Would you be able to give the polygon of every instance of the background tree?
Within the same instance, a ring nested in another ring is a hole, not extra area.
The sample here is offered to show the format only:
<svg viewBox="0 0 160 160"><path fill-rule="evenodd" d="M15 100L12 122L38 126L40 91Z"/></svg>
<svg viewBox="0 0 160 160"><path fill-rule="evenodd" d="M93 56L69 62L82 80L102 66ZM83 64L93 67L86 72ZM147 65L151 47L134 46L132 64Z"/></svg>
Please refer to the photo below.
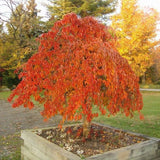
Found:
<svg viewBox="0 0 160 160"><path fill-rule="evenodd" d="M10 39L14 39L14 40L17 44L17 52L14 56L13 58L18 60L18 62L24 63L24 58L29 59L26 57L30 56L29 57L34 53L38 46L35 40L35 38L39 36L43 31L42 30L42 24L40 20L40 17L37 16L38 12L37 8L36 10L36 5L35 0L29 0L27 6L26 4L26 8L23 4L18 4L15 9L12 13L10 19L10 20L7 24L7 26L9 34L8 34Z"/></svg>
<svg viewBox="0 0 160 160"><path fill-rule="evenodd" d="M9 41L6 41L7 34L3 32L1 35L0 42L0 73L1 85L7 86L8 88L13 89L13 86L18 84L19 80L17 76L16 75L15 73L14 75L14 69L11 68L17 64L14 60L13 62L12 54L14 53L15 49L14 42L10 43Z"/></svg>
<svg viewBox="0 0 160 160"><path fill-rule="evenodd" d="M88 16L92 16L97 17L106 18L105 15L113 12L114 10L115 12L116 3L117 5L117 0L49 0L50 2L51 3L47 6L50 16L49 24L52 26L54 22L58 21L56 20L61 20L65 14L73 12L82 17Z"/></svg>
<svg viewBox="0 0 160 160"><path fill-rule="evenodd" d="M12 84L9 82L14 82L13 78L14 79L17 78L13 71L22 64L26 62L37 49L38 47L38 42L34 40L44 31L43 23L38 15L38 10L36 9L36 5L35 0L29 0L26 5L16 2L12 0L3 0L5 6L6 5L7 6L11 13L10 18L6 20L2 13L0 17L2 19L0 20L6 24L7 33L6 31L1 37L0 48L0 67L4 68L5 69L7 73L5 73L5 80L9 80L6 82L3 83L5 84ZM6 77L7 75L10 77Z"/></svg>
<svg viewBox="0 0 160 160"><path fill-rule="evenodd" d="M31 57L27 63L23 66L23 70L18 77L23 79L9 97L9 102L16 96L14 100L13 107L17 107L21 105L25 107L33 108L34 106L32 97L40 103L44 105L44 109L42 115L47 119L57 114L62 115L61 125L66 120L78 120L83 118L83 133L84 137L88 136L90 123L93 118L98 116L98 109L103 114L114 115L119 112L123 113L127 116L133 116L134 111L140 111L142 108L142 97L139 90L138 78L137 78L127 62L127 60L121 57L114 47L115 40L110 33L108 27L99 23L91 17L81 18L78 19L75 14L68 14L64 16L63 20L57 22L48 33L42 35L39 40L40 44L38 52ZM91 108L95 105L96 111Z"/></svg>
<svg viewBox="0 0 160 160"><path fill-rule="evenodd" d="M3 37L2 39L3 35L3 25L1 22L0 26L0 63L2 63L2 57L1 59L2 55L1 54L2 54L3 46ZM2 75L4 71L4 70L0 65L0 88L2 85L3 76Z"/></svg>
<svg viewBox="0 0 160 160"><path fill-rule="evenodd" d="M146 82L149 83L159 84L160 86L160 46L158 46L154 48L153 47L152 54L153 65L148 69L147 70L145 74Z"/></svg>
<svg viewBox="0 0 160 160"><path fill-rule="evenodd" d="M122 0L121 3L121 12L118 14L112 17L112 26L114 29L116 33L117 38L118 38L117 48L119 52L123 57L127 59L132 68L135 72L137 76L141 77L152 64L151 52L152 50L157 44L156 40L154 39L156 36L156 27L158 18L158 14L155 10L151 9L146 12L142 11L137 5L137 0Z"/></svg>
<svg viewBox="0 0 160 160"><path fill-rule="evenodd" d="M37 50L38 44L35 40L40 34L44 32L43 22L41 21L39 16L37 15L39 11L36 9L36 5L35 0L29 0L26 5L25 5L21 3L16 3L16 2L12 0L6 1L8 0L3 0L5 5L8 7L11 13L10 18L6 20L2 15L0 19L6 23L7 31L5 35L4 37L3 35L3 42L4 47L6 44L7 48L6 50L7 50L4 54L10 57L6 63L5 58L3 59L4 63L3 67L7 68L12 67L12 69L15 68L23 63ZM11 52L8 51L8 48L12 48ZM9 63L12 65L8 66L8 64ZM7 64L5 67L5 63Z"/></svg>

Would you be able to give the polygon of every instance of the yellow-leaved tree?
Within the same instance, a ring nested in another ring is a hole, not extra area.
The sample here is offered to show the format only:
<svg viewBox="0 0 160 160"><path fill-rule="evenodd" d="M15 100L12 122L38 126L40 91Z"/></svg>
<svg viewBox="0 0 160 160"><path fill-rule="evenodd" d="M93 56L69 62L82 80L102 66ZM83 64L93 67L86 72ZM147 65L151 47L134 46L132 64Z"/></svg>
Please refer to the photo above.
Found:
<svg viewBox="0 0 160 160"><path fill-rule="evenodd" d="M112 26L116 33L117 39L117 48L120 54L128 60L132 68L135 72L138 77L143 76L147 69L148 68L152 65L152 58L151 53L152 55L152 49L156 46L158 42L155 40L157 27L156 29L156 27L158 19L159 19L157 11L153 9L148 9L144 11L137 6L137 0L121 0L121 9L120 13L117 14L112 17Z"/></svg>

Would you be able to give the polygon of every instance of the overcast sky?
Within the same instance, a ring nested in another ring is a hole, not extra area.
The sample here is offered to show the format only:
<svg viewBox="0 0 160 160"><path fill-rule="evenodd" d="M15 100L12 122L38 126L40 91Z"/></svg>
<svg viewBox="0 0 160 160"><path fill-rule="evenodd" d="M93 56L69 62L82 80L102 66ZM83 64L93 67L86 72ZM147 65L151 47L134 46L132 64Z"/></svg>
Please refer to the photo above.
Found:
<svg viewBox="0 0 160 160"><path fill-rule="evenodd" d="M138 0L138 5L142 7L142 8L146 8L150 7L151 8L155 8L160 14L160 0ZM36 0L37 6L40 11L41 9L40 15L44 17L46 17L47 13L46 15L47 10L46 9L45 4L49 3L48 0ZM7 10L3 5L3 7L1 6L3 2L3 0L0 0L0 7L1 11L6 12L7 12ZM18 1L24 1L24 2L28 0L15 0Z"/></svg>
<svg viewBox="0 0 160 160"><path fill-rule="evenodd" d="M159 17L160 15L160 0L139 0L139 3L138 3L143 9L143 7L146 8L147 8L147 7L156 9L159 13ZM157 33L157 39L160 39L160 23L159 21L157 27L159 31Z"/></svg>
<svg viewBox="0 0 160 160"><path fill-rule="evenodd" d="M154 8L160 13L160 0L137 0L140 2L138 4L143 7L147 7Z"/></svg>

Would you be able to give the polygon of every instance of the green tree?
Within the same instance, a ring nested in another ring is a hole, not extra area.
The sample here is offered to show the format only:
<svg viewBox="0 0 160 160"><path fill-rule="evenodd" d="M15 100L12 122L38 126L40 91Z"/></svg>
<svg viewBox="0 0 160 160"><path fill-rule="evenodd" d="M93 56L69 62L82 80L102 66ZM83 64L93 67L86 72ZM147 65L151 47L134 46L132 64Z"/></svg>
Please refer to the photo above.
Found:
<svg viewBox="0 0 160 160"><path fill-rule="evenodd" d="M104 16L104 18L106 14L112 13L115 9L116 3L117 5L117 0L49 0L50 2L51 3L47 6L50 16L50 22L52 26L54 24L52 23L63 18L63 15L73 12L82 17L89 16L100 17Z"/></svg>

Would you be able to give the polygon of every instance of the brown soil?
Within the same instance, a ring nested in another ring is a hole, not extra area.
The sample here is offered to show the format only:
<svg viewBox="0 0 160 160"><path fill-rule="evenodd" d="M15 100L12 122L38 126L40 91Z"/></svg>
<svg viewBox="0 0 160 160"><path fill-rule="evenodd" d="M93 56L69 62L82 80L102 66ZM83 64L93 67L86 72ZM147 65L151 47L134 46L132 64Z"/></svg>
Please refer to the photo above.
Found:
<svg viewBox="0 0 160 160"><path fill-rule="evenodd" d="M96 124L92 124L91 127L89 135L87 139L84 139L82 135L82 127L81 125L68 127L60 129L60 128L51 129L45 130L40 131L42 132L37 132L38 135L43 137L51 142L52 142L67 150L72 152L80 156L81 157L86 157L112 150L123 147L127 146L147 140L145 138L136 136L122 131L102 126Z"/></svg>

